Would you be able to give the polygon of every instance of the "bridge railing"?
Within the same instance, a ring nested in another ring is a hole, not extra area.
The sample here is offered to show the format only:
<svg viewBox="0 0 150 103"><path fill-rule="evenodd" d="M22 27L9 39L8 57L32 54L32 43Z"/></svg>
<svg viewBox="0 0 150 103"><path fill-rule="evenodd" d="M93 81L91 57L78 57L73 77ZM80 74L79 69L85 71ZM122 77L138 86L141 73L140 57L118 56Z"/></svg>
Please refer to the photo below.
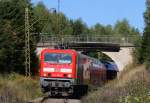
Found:
<svg viewBox="0 0 150 103"><path fill-rule="evenodd" d="M92 36L69 36L57 37L51 36L44 35L40 36L40 38L39 43L43 43L56 44L71 43L90 43L94 42L95 43L105 43L118 44L122 46L133 46L135 41L135 40L138 38L133 36L131 37L132 36L128 37L118 37L98 36L90 37Z"/></svg>

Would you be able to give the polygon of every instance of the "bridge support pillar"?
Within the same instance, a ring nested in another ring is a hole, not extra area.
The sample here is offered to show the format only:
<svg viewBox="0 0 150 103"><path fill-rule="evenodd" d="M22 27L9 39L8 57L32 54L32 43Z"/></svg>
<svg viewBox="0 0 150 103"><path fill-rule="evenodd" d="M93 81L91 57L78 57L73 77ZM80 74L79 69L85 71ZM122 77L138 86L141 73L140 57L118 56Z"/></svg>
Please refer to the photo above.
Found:
<svg viewBox="0 0 150 103"><path fill-rule="evenodd" d="M107 55L111 58L112 58L113 61L117 64L119 71L121 71L129 64L133 62L132 53L133 48L131 47L126 48L128 47L124 48L119 48L122 49L118 52L102 52Z"/></svg>

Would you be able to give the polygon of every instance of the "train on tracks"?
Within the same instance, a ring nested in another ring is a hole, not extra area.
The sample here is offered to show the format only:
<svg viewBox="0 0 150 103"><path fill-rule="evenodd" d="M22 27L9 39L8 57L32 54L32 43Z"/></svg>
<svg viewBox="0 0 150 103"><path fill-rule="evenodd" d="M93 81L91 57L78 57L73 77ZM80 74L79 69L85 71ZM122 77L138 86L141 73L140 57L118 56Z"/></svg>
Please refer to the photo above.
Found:
<svg viewBox="0 0 150 103"><path fill-rule="evenodd" d="M77 96L82 96L86 94L88 90L89 85L102 85L108 81L109 80L114 79L117 75L117 71L118 73L117 67L113 66L112 64L108 62L104 62L99 60L80 53L74 50L66 49L43 49L40 55L40 83L42 92L46 93L47 91L50 96L68 96L72 95Z"/></svg>

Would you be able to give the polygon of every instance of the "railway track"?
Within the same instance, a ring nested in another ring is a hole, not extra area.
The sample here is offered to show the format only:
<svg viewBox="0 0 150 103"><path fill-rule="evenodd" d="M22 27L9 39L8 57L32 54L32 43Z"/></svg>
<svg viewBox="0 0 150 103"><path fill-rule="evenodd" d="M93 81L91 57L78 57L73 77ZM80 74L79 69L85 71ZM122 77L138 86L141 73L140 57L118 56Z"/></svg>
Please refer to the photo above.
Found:
<svg viewBox="0 0 150 103"><path fill-rule="evenodd" d="M65 99L59 98L55 98L41 97L43 98L39 98L28 102L29 103L81 103L81 101L76 99Z"/></svg>

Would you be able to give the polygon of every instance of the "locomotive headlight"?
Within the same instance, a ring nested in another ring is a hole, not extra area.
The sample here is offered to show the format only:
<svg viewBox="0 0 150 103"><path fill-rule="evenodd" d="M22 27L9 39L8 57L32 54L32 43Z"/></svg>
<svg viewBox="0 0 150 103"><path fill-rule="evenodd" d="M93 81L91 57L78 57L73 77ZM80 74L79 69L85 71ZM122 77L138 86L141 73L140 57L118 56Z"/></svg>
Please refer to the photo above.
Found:
<svg viewBox="0 0 150 103"><path fill-rule="evenodd" d="M47 76L45 72L44 75L45 76Z"/></svg>
<svg viewBox="0 0 150 103"><path fill-rule="evenodd" d="M43 68L43 71L46 72L54 72L55 70L55 68L48 68L47 67Z"/></svg>
<svg viewBox="0 0 150 103"><path fill-rule="evenodd" d="M42 83L43 86L45 87L49 85L48 81L43 80Z"/></svg>
<svg viewBox="0 0 150 103"><path fill-rule="evenodd" d="M72 73L72 69L68 68L63 68L59 71L61 72L66 73Z"/></svg>
<svg viewBox="0 0 150 103"><path fill-rule="evenodd" d="M71 78L71 74L68 74L68 78Z"/></svg>

